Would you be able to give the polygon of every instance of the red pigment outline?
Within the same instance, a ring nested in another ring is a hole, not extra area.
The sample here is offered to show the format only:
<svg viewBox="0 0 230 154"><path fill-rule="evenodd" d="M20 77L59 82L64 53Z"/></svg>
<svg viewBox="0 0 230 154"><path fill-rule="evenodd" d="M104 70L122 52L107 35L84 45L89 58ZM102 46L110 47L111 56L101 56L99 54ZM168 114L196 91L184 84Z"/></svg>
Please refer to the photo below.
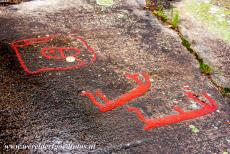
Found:
<svg viewBox="0 0 230 154"><path fill-rule="evenodd" d="M47 42L49 42L49 40L58 36L61 36L59 35L52 35L54 36L49 36L38 38L34 38L22 40L20 40L12 42L11 47L15 52L20 63L22 67L27 74L36 74L47 71L63 71L67 70L80 68L86 66L86 64L85 62L81 62L80 64L76 66L72 66L64 68L59 67L57 68L50 68L44 67L36 71L30 71L23 60L21 56L19 50L18 52L18 47L22 47L27 46L33 44L37 44ZM82 37L78 36L79 37L74 37L70 35L68 35L68 36L73 38L82 43L89 51L89 52L93 54L93 58L92 58L90 63L87 64L91 64L96 61L96 54L93 48L91 48L88 44ZM18 44L22 42L24 42L24 44Z"/></svg>
<svg viewBox="0 0 230 154"><path fill-rule="evenodd" d="M135 112L139 120L143 122L145 124L144 129L146 131L157 127L161 127L166 125L178 123L183 121L192 119L209 114L217 110L218 106L215 100L211 98L208 94L209 93L205 93L201 94L211 103L209 104L200 100L194 93L190 92L185 92L188 98L193 100L200 104L203 107L200 109L187 112L183 111L179 106L175 106L174 109L174 110L178 112L180 114L174 115L166 116L162 118L150 119L145 118L145 117L142 111L139 109L135 107L130 107L128 108L128 112Z"/></svg>
<svg viewBox="0 0 230 154"><path fill-rule="evenodd" d="M130 79L133 79L137 84L139 86L130 91L113 100L109 100L102 92L102 91L98 89L96 92L96 96L98 97L106 103L104 104L102 104L97 101L92 92L88 91L84 91L81 93L81 97L82 96L90 97L89 98L92 102L92 103L98 107L100 112L106 112L123 105L136 98L141 96L149 90L151 86L150 78L148 74L143 72L144 73L138 74L139 73L133 74L126 74L126 77ZM141 75L143 76L145 81L144 82L139 79L139 75Z"/></svg>
<svg viewBox="0 0 230 154"><path fill-rule="evenodd" d="M71 48L73 47L69 48L70 47L62 48L57 47L55 48L43 48L40 53L41 53L42 56L48 59L57 60L62 60L67 58L64 53L64 51L69 50L75 50L76 52L76 54L72 55L78 63L82 65L86 65L86 62L81 60L82 59L79 59L75 58L81 54L81 50L78 48ZM55 50L56 48L60 54L60 56L51 56L46 54L46 53L48 50L50 54L51 50L53 53Z"/></svg>
<svg viewBox="0 0 230 154"><path fill-rule="evenodd" d="M53 36L49 36L38 38L34 38L22 40L15 41L11 44L14 46L18 47L22 47L27 46L31 44L37 44L47 42L51 39L59 35L55 35ZM24 44L19 44L23 42L24 42Z"/></svg>
<svg viewBox="0 0 230 154"><path fill-rule="evenodd" d="M40 53L41 53L42 56L48 59L51 59L62 60L67 58L64 53L64 51L71 50L73 50L77 53L71 56L76 57L80 55L81 54L81 50L78 48L67 47L63 48L56 47L54 48L43 48ZM48 50L49 54L53 54L50 52L54 52L56 49L60 54L60 56L53 56L47 55L46 51L47 52Z"/></svg>

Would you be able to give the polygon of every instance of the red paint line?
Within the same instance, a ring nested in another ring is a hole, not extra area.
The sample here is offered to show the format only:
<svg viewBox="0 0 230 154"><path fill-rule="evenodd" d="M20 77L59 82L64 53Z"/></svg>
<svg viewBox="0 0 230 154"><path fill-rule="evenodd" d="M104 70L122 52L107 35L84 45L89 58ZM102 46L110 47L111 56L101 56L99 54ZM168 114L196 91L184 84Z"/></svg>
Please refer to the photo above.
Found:
<svg viewBox="0 0 230 154"><path fill-rule="evenodd" d="M92 102L95 105L99 108L100 112L106 112L114 109L118 107L122 106L132 100L141 96L149 90L151 86L151 84L149 76L147 73L143 73L139 74L126 74L127 78L133 79L137 84L139 86L130 91L113 100L109 100L101 91L102 90L97 90L96 92L96 96L100 98L106 104L102 104L98 102L92 92L88 91L86 91L82 92L81 96L85 96L89 98ZM140 74L141 75L143 76L145 81L144 82L139 79Z"/></svg>
<svg viewBox="0 0 230 154"><path fill-rule="evenodd" d="M58 47L54 48L43 48L41 51L41 55L46 58L49 59L63 60L67 58L67 56L65 54L66 51L75 51L75 54L71 55L74 57L78 57L81 53L81 50L77 48L68 48L70 47L63 48ZM57 55L52 55L55 54L55 51L58 51L59 54Z"/></svg>
<svg viewBox="0 0 230 154"><path fill-rule="evenodd" d="M215 100L210 97L207 93L204 93L203 95L209 102L210 103L203 102L195 96L195 94L191 92L187 92L184 94L186 94L188 98L193 100L202 105L202 108L200 109L186 112L184 111L179 107L177 106L173 108L179 113L175 115L166 116L162 118L151 119L145 118L144 114L143 113L140 109L134 107L130 107L128 108L128 112L135 112L139 120L145 124L144 129L145 130L150 130L154 128L161 127L166 125L178 123L187 120L189 120L197 118L211 113L217 110L218 106Z"/></svg>

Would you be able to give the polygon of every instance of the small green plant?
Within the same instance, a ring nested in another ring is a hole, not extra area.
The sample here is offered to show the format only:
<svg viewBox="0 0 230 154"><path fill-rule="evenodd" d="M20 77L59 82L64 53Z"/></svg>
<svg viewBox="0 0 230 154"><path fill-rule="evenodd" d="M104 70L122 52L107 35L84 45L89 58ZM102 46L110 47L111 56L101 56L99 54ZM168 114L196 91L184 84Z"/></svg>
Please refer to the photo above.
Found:
<svg viewBox="0 0 230 154"><path fill-rule="evenodd" d="M191 48L191 44L190 43L185 37L181 36L182 42L182 44L185 48L186 46L186 48L190 53L194 55L200 64L203 63L203 58L202 60L196 52L193 52L195 51Z"/></svg>
<svg viewBox="0 0 230 154"><path fill-rule="evenodd" d="M155 10L155 15L160 18L163 22L165 22L169 19L168 18L164 11L163 6L159 5L157 8L156 12Z"/></svg>
<svg viewBox="0 0 230 154"><path fill-rule="evenodd" d="M187 48L187 50L195 56L199 63L200 67L200 71L205 74L207 75L211 75L213 71L211 67L207 64L204 63L203 59L201 59L197 53L193 51L192 47L191 49L191 45L190 43L186 38L182 37L181 36L182 41L182 45Z"/></svg>
<svg viewBox="0 0 230 154"><path fill-rule="evenodd" d="M208 65L202 62L201 64L200 62L200 68L201 72L207 75L211 75L213 71L211 67Z"/></svg>
<svg viewBox="0 0 230 154"><path fill-rule="evenodd" d="M158 17L158 18L164 22L165 22L169 19L168 18L164 11L164 8L160 0L145 0L146 3L145 8L151 10L154 15Z"/></svg>
<svg viewBox="0 0 230 154"><path fill-rule="evenodd" d="M164 11L164 7L163 6L161 0L155 0L154 3L156 6L156 11L154 11L154 14L164 22L165 22L169 19L168 18Z"/></svg>
<svg viewBox="0 0 230 154"><path fill-rule="evenodd" d="M199 133L199 129L195 126L193 125L189 125L189 127L192 131L194 133Z"/></svg>
<svg viewBox="0 0 230 154"><path fill-rule="evenodd" d="M177 12L173 15L172 20L172 28L175 29L178 27L178 24L180 20L179 13L179 11L175 11Z"/></svg>

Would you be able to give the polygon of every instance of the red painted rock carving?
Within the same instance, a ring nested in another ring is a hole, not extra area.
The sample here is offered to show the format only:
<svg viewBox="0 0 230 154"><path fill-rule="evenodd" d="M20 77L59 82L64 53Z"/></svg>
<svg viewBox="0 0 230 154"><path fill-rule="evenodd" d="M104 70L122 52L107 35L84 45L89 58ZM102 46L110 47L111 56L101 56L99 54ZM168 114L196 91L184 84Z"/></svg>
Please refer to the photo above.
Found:
<svg viewBox="0 0 230 154"><path fill-rule="evenodd" d="M138 73L136 74L126 74L126 77L132 79L137 83L138 87L135 88L127 93L126 93L122 95L116 99L112 100L110 100L99 90L96 91L96 96L98 97L106 103L104 104L102 104L98 102L92 92L86 91L82 92L81 96L87 96L91 100L93 104L97 106L101 112L106 112L123 105L136 98L141 96L145 93L150 89L151 85L150 79L148 73L144 73L138 74ZM143 76L145 81L140 80L139 77L141 75Z"/></svg>
<svg viewBox="0 0 230 154"><path fill-rule="evenodd" d="M22 67L27 74L35 74L47 71L63 71L72 69L76 69L84 67L96 61L96 53L87 43L82 37L75 37L71 35L64 36L58 35L48 36L40 38L34 38L12 42L11 47L15 52L20 63ZM58 41L65 41L65 39L72 40L69 42L79 43L73 47L59 45ZM42 48L35 48L41 44ZM21 50L25 50L22 53Z"/></svg>
<svg viewBox="0 0 230 154"><path fill-rule="evenodd" d="M152 119L148 119L144 117L144 115L140 109L133 107L129 107L128 110L130 112L135 112L139 120L143 122L145 124L144 129L145 130L149 130L154 128L176 123L200 117L211 113L217 110L218 106L215 100L213 99L206 93L203 94L204 98L205 98L211 103L207 103L200 100L194 93L190 92L185 92L185 93L189 99L191 99L200 104L203 107L200 109L186 112L178 106L175 106L173 109L179 113L176 115L172 115L161 118Z"/></svg>

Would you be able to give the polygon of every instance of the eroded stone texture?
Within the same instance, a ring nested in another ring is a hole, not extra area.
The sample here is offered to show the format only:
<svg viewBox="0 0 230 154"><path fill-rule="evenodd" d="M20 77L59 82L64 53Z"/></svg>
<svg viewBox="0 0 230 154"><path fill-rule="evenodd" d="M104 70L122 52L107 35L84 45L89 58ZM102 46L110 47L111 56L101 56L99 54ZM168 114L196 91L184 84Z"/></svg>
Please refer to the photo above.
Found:
<svg viewBox="0 0 230 154"><path fill-rule="evenodd" d="M187 153L219 153L227 150L229 143L229 125L225 124L229 119L229 99L223 97L207 78L201 75L196 61L181 44L181 40L176 33L161 25L156 18L142 10L142 6L137 3L130 4L125 1L113 1L116 3L110 8L106 8L96 5L95 1L64 1L52 0L53 3L44 3L36 4L36 1L22 4L16 7L5 8L0 15L0 35L4 40L5 45L13 40L47 35L59 33L74 33L83 37L97 53L97 62L89 67L78 70L71 70L64 72L48 72L33 76L26 76L24 71L20 67L13 52L2 45L1 52L2 61L0 67L0 83L1 145L10 144L96 144L96 149L92 151L86 149L66 150L59 149L58 152L81 153L87 152L98 153ZM203 90L207 91L219 103L219 111L201 118L155 129L149 132L143 131L143 127L134 114L127 112L127 106L131 105L143 109L146 116L158 117L173 114L172 107L177 104L187 110L192 103L185 98L182 91L184 85L189 85L193 91L198 93ZM141 97L120 108L107 113L100 113L96 107L92 105L89 99L80 96L81 91L86 90L94 91L99 88L111 99L115 98L137 86L125 78L124 72L132 73L146 71L151 75L152 87L150 91ZM198 134L193 134L189 127L191 123L201 130ZM32 152L51 152L53 151L26 150ZM18 152L16 149L9 152Z"/></svg>
<svg viewBox="0 0 230 154"><path fill-rule="evenodd" d="M227 33L225 37L220 35L227 29L222 26L223 29L219 28L218 32L212 28L216 25L221 24L221 22L213 21L214 19L210 17L212 13L218 15L219 8L216 12L213 8L207 13L206 17L211 19L203 21L197 16L194 8L194 12L187 10L188 4L183 1L173 4L179 9L180 13L181 21L179 26L182 33L191 43L192 48L204 59L204 61L212 67L214 71L212 75L213 80L219 85L223 87L230 87L230 41L229 43L230 37ZM230 20L230 15L220 14L221 18L220 20ZM230 28L230 23L227 23L226 27ZM211 1L208 2L211 4L206 4L212 6ZM215 4L211 7L215 8ZM229 33L229 31L226 32Z"/></svg>

